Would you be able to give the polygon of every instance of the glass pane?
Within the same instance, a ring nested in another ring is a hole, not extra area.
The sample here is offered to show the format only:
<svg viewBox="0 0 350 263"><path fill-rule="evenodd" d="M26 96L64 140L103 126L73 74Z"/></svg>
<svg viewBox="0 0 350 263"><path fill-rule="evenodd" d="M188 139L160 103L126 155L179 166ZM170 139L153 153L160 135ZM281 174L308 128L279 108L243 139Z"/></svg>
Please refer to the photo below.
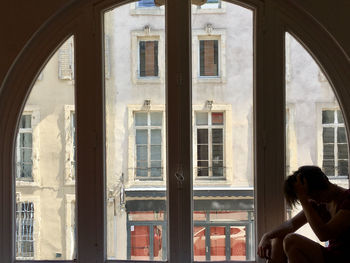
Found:
<svg viewBox="0 0 350 263"><path fill-rule="evenodd" d="M151 160L161 160L161 147L159 146L151 146Z"/></svg>
<svg viewBox="0 0 350 263"><path fill-rule="evenodd" d="M148 159L148 157L147 146L137 146L137 160L140 161L147 161Z"/></svg>
<svg viewBox="0 0 350 263"><path fill-rule="evenodd" d="M338 163L338 176L348 176L348 161L346 160L339 160Z"/></svg>
<svg viewBox="0 0 350 263"><path fill-rule="evenodd" d="M348 151L347 144L339 144L338 142L338 158L341 159L348 159Z"/></svg>
<svg viewBox="0 0 350 263"><path fill-rule="evenodd" d="M32 147L32 133L21 133L20 136L20 147Z"/></svg>
<svg viewBox="0 0 350 263"><path fill-rule="evenodd" d="M323 142L326 143L334 143L334 128L325 127L327 128L323 128Z"/></svg>
<svg viewBox="0 0 350 263"><path fill-rule="evenodd" d="M337 111L338 123L344 123L344 120L342 114L340 110Z"/></svg>
<svg viewBox="0 0 350 263"><path fill-rule="evenodd" d="M226 259L226 227L213 226L211 227L210 228L210 247L211 261L215 261L224 260Z"/></svg>
<svg viewBox="0 0 350 263"><path fill-rule="evenodd" d="M31 115L22 115L21 118L19 126L21 128L31 128Z"/></svg>
<svg viewBox="0 0 350 263"><path fill-rule="evenodd" d="M212 129L212 142L215 143L223 143L223 129Z"/></svg>
<svg viewBox="0 0 350 263"><path fill-rule="evenodd" d="M144 226L132 225L130 226L131 244L131 259L140 260L149 260L150 258L150 227L148 226Z"/></svg>
<svg viewBox="0 0 350 263"><path fill-rule="evenodd" d="M349 187L347 176L347 167L348 163L347 144L345 129L345 125L342 119L341 112L338 102L331 85L325 77L321 69L301 43L291 35L286 33L285 37L286 89L286 156L287 156L286 163L289 175L298 170L299 167L305 165L312 165L320 167L329 178L331 182L345 188ZM296 232L324 245L326 245L318 239L308 224L301 228ZM289 218L295 216L302 208L298 206L285 212Z"/></svg>
<svg viewBox="0 0 350 263"><path fill-rule="evenodd" d="M200 144L207 144L208 142L208 130L206 129L197 129L197 143Z"/></svg>
<svg viewBox="0 0 350 263"><path fill-rule="evenodd" d="M211 0L200 6L192 5L192 116L193 182L194 243L193 248L194 260L201 261L220 261L240 260L255 261L255 235L245 235L245 230L241 236L247 246L242 252L234 252L231 260L230 243L230 227L237 225L249 226L250 233L254 233L254 219L250 214L254 213L254 108L253 101L254 51L253 38L254 12L241 6L222 1ZM195 214L204 211L208 214L207 218L203 215Z"/></svg>
<svg viewBox="0 0 350 263"><path fill-rule="evenodd" d="M119 6L104 13L105 67L109 74L105 76L105 108L106 168L106 208L107 260L126 260L167 261L167 242L166 171L166 138L165 71L165 25L164 6L160 7L156 6L153 0L142 0Z"/></svg>
<svg viewBox="0 0 350 263"><path fill-rule="evenodd" d="M322 123L325 124L334 123L334 116L335 112L332 110L326 110L322 111Z"/></svg>
<svg viewBox="0 0 350 263"><path fill-rule="evenodd" d="M194 260L197 261L205 261L206 259L206 231L205 227L201 226L194 226L193 231L194 238L193 239L193 248Z"/></svg>
<svg viewBox="0 0 350 263"><path fill-rule="evenodd" d="M151 125L154 126L161 126L162 124L162 113L160 112L151 112Z"/></svg>
<svg viewBox="0 0 350 263"><path fill-rule="evenodd" d="M161 143L161 130L151 130L151 144L155 145L154 144L160 145Z"/></svg>
<svg viewBox="0 0 350 263"><path fill-rule="evenodd" d="M204 112L197 112L196 115L196 124L199 125L207 125L208 123L208 113Z"/></svg>
<svg viewBox="0 0 350 263"><path fill-rule="evenodd" d="M47 63L35 81L24 107L21 117L19 121L15 151L16 201L16 221L15 246L16 260L32 261L71 261L76 258L75 197L75 125L75 121L72 117L75 111L74 58L74 38L69 37Z"/></svg>
<svg viewBox="0 0 350 263"><path fill-rule="evenodd" d="M344 127L339 127L337 130L337 142L340 143L344 143L348 142L346 140L346 132Z"/></svg>
<svg viewBox="0 0 350 263"><path fill-rule="evenodd" d="M141 113L135 113L135 126L146 126L147 124L147 113L143 112L139 112Z"/></svg>
<svg viewBox="0 0 350 263"><path fill-rule="evenodd" d="M208 146L206 145L198 145L197 148L197 159L200 160L208 160Z"/></svg>
<svg viewBox="0 0 350 263"><path fill-rule="evenodd" d="M233 260L246 260L246 227L231 226L230 229L230 259Z"/></svg>
<svg viewBox="0 0 350 263"><path fill-rule="evenodd" d="M324 144L323 151L323 158L326 159L334 159L334 144Z"/></svg>
<svg viewBox="0 0 350 263"><path fill-rule="evenodd" d="M147 130L143 130L139 129L137 130L136 131L136 144L146 144L147 146L148 142L148 132Z"/></svg>
<svg viewBox="0 0 350 263"><path fill-rule="evenodd" d="M212 113L212 124L215 125L222 125L224 121L223 118L223 113Z"/></svg>

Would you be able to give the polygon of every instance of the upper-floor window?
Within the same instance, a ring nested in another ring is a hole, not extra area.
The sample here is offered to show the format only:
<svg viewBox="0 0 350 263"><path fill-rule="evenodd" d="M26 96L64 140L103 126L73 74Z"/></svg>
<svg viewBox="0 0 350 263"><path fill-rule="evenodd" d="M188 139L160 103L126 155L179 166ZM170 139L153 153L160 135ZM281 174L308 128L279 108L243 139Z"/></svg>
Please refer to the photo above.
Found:
<svg viewBox="0 0 350 263"><path fill-rule="evenodd" d="M159 77L158 60L158 41L156 40L150 40L152 41L144 40L140 40L139 43L139 77Z"/></svg>
<svg viewBox="0 0 350 263"><path fill-rule="evenodd" d="M16 205L16 258L34 258L34 204L31 202L18 202Z"/></svg>
<svg viewBox="0 0 350 263"><path fill-rule="evenodd" d="M197 156L197 177L208 178L206 177L215 178L222 178L224 174L224 113L223 112L196 112L196 123L195 130L196 128Z"/></svg>
<svg viewBox="0 0 350 263"><path fill-rule="evenodd" d="M199 46L200 68L199 72L201 77L215 77L219 76L219 57L218 44L219 40L199 40Z"/></svg>
<svg viewBox="0 0 350 263"><path fill-rule="evenodd" d="M162 112L135 112L134 116L135 128L136 165L136 178L141 179L161 179L163 171L162 156L162 136L163 114Z"/></svg>
<svg viewBox="0 0 350 263"><path fill-rule="evenodd" d="M348 176L348 156L347 143L346 132L343 117L340 110L331 110L327 109L322 111L322 128L323 150L323 160L322 164L324 172L329 176Z"/></svg>
<svg viewBox="0 0 350 263"><path fill-rule="evenodd" d="M198 6L199 9L214 9L221 8L221 1L219 0L207 0L205 4Z"/></svg>
<svg viewBox="0 0 350 263"><path fill-rule="evenodd" d="M33 141L32 118L32 114L25 114L21 116L21 117L17 139L16 150L16 180L27 180L31 181L33 178L32 172L33 164L32 158L33 152Z"/></svg>
<svg viewBox="0 0 350 263"><path fill-rule="evenodd" d="M140 8L145 8L156 7L154 1L155 0L141 0L137 2L137 7Z"/></svg>

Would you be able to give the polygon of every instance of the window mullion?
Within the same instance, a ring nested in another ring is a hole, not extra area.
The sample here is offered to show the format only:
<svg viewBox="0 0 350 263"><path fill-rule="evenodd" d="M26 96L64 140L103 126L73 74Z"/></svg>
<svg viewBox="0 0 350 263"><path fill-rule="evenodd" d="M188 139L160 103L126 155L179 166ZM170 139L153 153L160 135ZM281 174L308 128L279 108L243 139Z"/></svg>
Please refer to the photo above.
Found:
<svg viewBox="0 0 350 263"><path fill-rule="evenodd" d="M283 222L285 218L285 211L282 185L285 177L285 105L284 48L285 30L273 1L266 1L263 11L258 8L256 15L254 52L255 56L254 115L254 119L255 127L254 131L255 161L255 202L257 234L255 242L257 247L259 241L264 233Z"/></svg>
<svg viewBox="0 0 350 263"><path fill-rule="evenodd" d="M168 190L167 194L168 206L168 231L169 235L168 240L168 260L172 263L192 261L192 162L192 156L191 152L192 148L191 123L191 75L191 26L190 22L191 12L191 3L188 1L167 1L166 8L166 77L167 90L166 94L167 120L167 162L168 172L167 176Z"/></svg>

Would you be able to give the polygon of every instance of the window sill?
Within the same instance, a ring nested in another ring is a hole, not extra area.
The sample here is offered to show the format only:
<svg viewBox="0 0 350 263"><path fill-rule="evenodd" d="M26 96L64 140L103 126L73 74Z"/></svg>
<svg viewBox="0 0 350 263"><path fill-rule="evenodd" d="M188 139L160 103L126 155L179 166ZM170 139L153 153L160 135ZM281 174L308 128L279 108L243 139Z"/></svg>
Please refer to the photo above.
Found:
<svg viewBox="0 0 350 263"><path fill-rule="evenodd" d="M70 179L66 179L65 182L65 186L75 186L75 179L68 178Z"/></svg>
<svg viewBox="0 0 350 263"><path fill-rule="evenodd" d="M163 83L162 79L159 77L136 77L135 82L135 84L141 85L146 84L159 84Z"/></svg>
<svg viewBox="0 0 350 263"><path fill-rule="evenodd" d="M39 183L35 181L28 181L16 180L16 187L39 187Z"/></svg>
<svg viewBox="0 0 350 263"><path fill-rule="evenodd" d="M194 15L209 14L222 14L226 13L226 10L223 8L206 8L200 9L202 8L195 8L197 7L193 8L193 13Z"/></svg>
<svg viewBox="0 0 350 263"><path fill-rule="evenodd" d="M210 84L215 83L225 83L225 79L222 77L204 77L200 76L198 77L197 77L196 81L197 83L201 83L206 84L206 83Z"/></svg>
<svg viewBox="0 0 350 263"><path fill-rule="evenodd" d="M133 15L142 15L159 16L164 16L165 14L164 8L154 7L150 7L152 8L134 8L130 10L130 14Z"/></svg>

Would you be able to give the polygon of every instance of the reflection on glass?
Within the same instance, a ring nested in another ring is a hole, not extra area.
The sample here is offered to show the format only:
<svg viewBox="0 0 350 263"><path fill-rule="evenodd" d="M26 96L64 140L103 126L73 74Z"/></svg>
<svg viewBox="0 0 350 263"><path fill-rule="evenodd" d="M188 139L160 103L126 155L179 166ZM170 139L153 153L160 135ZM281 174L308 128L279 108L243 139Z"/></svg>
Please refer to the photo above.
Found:
<svg viewBox="0 0 350 263"><path fill-rule="evenodd" d="M213 226L211 227L210 228L210 251L211 261L225 260L226 258L226 231L225 227L217 226Z"/></svg>
<svg viewBox="0 0 350 263"><path fill-rule="evenodd" d="M166 170L166 150L165 73L165 38L164 9L156 6L153 0L136 2L120 6L104 14L105 52L105 112L106 134L106 188L108 197L106 201L107 245L107 258L122 260L148 260L166 261L167 257Z"/></svg>
<svg viewBox="0 0 350 263"><path fill-rule="evenodd" d="M239 227L235 226L237 227L231 227L230 230L230 250L231 260L245 260L246 258L246 228L244 227Z"/></svg>
<svg viewBox="0 0 350 263"><path fill-rule="evenodd" d="M315 165L321 167L331 182L348 189L348 146L344 121L341 110L330 84L320 68L303 46L291 35L287 33L285 37L286 71L286 162L287 176L303 165ZM321 243L317 238L308 225L306 225L297 232ZM287 219L295 215L300 211L301 207L297 207L293 210L287 209Z"/></svg>
<svg viewBox="0 0 350 263"><path fill-rule="evenodd" d="M206 250L207 252L206 245L206 232L205 227L199 226L195 226L193 230L193 234L194 236L193 240L194 252L193 250L194 256L194 260L197 261L205 261L206 259Z"/></svg>
<svg viewBox="0 0 350 263"><path fill-rule="evenodd" d="M194 203L193 220L193 252L195 261L255 260L254 222L254 195L253 114L253 12L240 6L227 2L211 0L200 6L192 5L192 131Z"/></svg>
<svg viewBox="0 0 350 263"><path fill-rule="evenodd" d="M75 235L75 165L76 161L75 152L76 144L74 106L74 38L70 36L48 62L36 80L30 93L19 121L15 152L16 203L15 218L16 234L15 252L17 260L70 260L76 258L75 251L76 244Z"/></svg>

